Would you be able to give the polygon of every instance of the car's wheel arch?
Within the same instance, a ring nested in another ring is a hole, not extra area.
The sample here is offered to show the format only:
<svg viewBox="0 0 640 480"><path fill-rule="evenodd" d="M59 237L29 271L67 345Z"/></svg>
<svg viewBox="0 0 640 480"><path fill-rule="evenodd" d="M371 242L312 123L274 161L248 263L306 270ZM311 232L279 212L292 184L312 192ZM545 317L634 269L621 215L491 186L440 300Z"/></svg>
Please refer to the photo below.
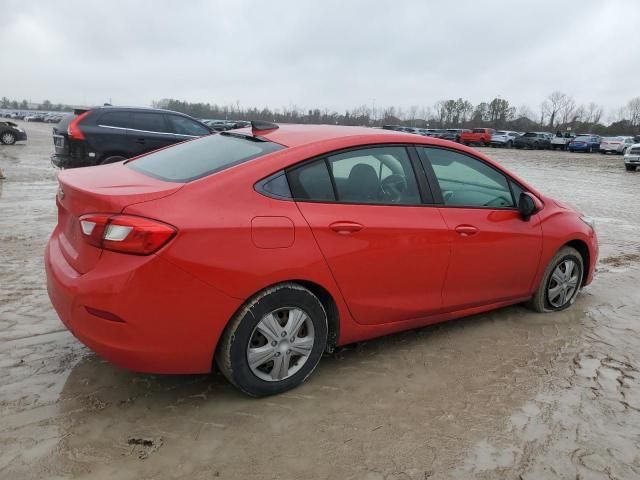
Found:
<svg viewBox="0 0 640 480"><path fill-rule="evenodd" d="M565 243L565 244L560 247L560 249L566 247L571 247L578 251L581 255L584 267L583 269L582 276L581 286L585 284L591 265L591 255L589 251L588 245L583 240L579 239L575 239Z"/></svg>
<svg viewBox="0 0 640 480"><path fill-rule="evenodd" d="M126 154L125 152L121 151L113 150L115 151L108 151L102 154L99 159L98 164L102 164L104 161L110 157L119 156L126 158L130 158L130 155Z"/></svg>
<svg viewBox="0 0 640 480"><path fill-rule="evenodd" d="M317 297L322 304L327 315L327 324L328 328L327 337L327 341L325 351L329 353L333 352L338 342L340 329L340 315L338 306L333 296L328 289L316 282L302 279L293 279L278 282L265 286L252 294L243 302L229 318L213 351L212 366L215 361L216 354L220 346L220 339L224 333L230 326L234 318L257 298L264 294L265 291L272 290L280 285L291 284L298 285L308 290Z"/></svg>

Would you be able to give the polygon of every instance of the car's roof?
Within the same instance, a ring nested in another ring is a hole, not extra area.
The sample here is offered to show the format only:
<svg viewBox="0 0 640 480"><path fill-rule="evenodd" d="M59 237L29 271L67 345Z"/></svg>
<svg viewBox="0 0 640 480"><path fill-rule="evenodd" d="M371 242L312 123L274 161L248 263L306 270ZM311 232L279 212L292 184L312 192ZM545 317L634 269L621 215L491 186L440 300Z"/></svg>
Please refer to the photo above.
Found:
<svg viewBox="0 0 640 480"><path fill-rule="evenodd" d="M369 141L393 141L411 143L427 143L420 140L428 138L409 133L392 130L375 129L367 127L360 127L325 125L279 124L279 129L255 132L255 135L288 147L295 147L330 140L344 139L356 137L370 137ZM242 134L251 134L251 128L243 128L234 131Z"/></svg>

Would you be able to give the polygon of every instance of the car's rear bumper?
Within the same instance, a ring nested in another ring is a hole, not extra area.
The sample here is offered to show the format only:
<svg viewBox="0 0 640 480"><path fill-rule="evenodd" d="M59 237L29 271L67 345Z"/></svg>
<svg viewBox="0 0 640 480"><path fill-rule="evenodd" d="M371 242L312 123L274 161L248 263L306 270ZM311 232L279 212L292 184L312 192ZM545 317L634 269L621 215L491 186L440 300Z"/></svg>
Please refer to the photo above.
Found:
<svg viewBox="0 0 640 480"><path fill-rule="evenodd" d="M56 231L46 247L45 264L49 296L54 307L65 326L83 343L100 356L123 368L146 373L204 373L210 371L217 342L228 320L243 301L225 295L156 255L146 256L127 255L104 251L95 268L83 275L74 270L62 254Z"/></svg>
<svg viewBox="0 0 640 480"><path fill-rule="evenodd" d="M573 150L574 151L585 151L589 150L589 146L591 149L591 151L599 151L599 147L596 145L583 144L585 145L569 145L569 149Z"/></svg>

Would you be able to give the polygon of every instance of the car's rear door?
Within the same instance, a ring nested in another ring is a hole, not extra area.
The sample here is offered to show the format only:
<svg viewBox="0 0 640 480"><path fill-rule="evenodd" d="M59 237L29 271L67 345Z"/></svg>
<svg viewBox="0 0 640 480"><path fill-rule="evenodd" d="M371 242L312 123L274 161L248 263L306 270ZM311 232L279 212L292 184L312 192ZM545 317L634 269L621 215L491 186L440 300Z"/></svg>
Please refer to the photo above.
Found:
<svg viewBox="0 0 640 480"><path fill-rule="evenodd" d="M119 155L128 156L129 147L127 131L131 124L131 115L129 110L116 110L106 109L103 112L99 112L99 116L95 119L95 124L92 128L89 140L94 148L101 156L100 160L107 155Z"/></svg>
<svg viewBox="0 0 640 480"><path fill-rule="evenodd" d="M153 112L131 111L131 124L127 133L127 139L130 155L135 156L165 147L183 140L171 133L171 128L164 114L160 112Z"/></svg>
<svg viewBox="0 0 640 480"><path fill-rule="evenodd" d="M442 287L449 259L449 244L448 231L439 209L428 204L432 199L426 189L426 179L415 153L401 145L389 146L376 146L351 150L310 161L288 171L287 176L299 208L309 225L352 314L357 322L365 324L377 324L419 318L442 308ZM420 189L417 182L424 182Z"/></svg>
<svg viewBox="0 0 640 480"><path fill-rule="evenodd" d="M481 160L466 153L451 149L431 147L418 148L436 200L441 203L440 210L450 231L451 257L443 292L443 304L446 309L454 310L525 297L529 294L539 265L542 245L542 229L537 215L532 216L527 222L522 219L516 207L516 201L523 189L504 174Z"/></svg>

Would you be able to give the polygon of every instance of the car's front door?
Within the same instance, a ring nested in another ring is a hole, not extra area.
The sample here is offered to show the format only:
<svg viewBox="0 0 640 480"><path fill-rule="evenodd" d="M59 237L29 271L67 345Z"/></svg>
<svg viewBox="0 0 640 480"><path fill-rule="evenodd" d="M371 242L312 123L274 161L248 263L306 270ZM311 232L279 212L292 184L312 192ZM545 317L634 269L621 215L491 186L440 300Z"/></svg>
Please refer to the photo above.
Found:
<svg viewBox="0 0 640 480"><path fill-rule="evenodd" d="M449 260L449 241L447 228L438 207L423 203L430 200L424 188L421 196L414 169L423 169L416 158L412 161L405 146L380 146L348 151L308 162L287 172L290 185L300 210L310 226L321 250L355 320L363 324L379 324L423 317L442 308L442 288Z"/></svg>
<svg viewBox="0 0 640 480"><path fill-rule="evenodd" d="M479 159L458 151L440 148L430 147L419 149L422 161L433 186L436 200L443 202L440 209L450 232L451 257L443 292L444 308L454 310L525 297L530 293L540 260L542 244L542 231L538 216L534 215L527 222L522 219L516 207L516 200L522 191L521 187L501 172Z"/></svg>
<svg viewBox="0 0 640 480"><path fill-rule="evenodd" d="M157 112L140 112L132 111L131 116L130 127L127 133L127 140L129 145L130 153L133 156L156 150L181 141L183 139L177 137L171 132L171 128L164 114Z"/></svg>

